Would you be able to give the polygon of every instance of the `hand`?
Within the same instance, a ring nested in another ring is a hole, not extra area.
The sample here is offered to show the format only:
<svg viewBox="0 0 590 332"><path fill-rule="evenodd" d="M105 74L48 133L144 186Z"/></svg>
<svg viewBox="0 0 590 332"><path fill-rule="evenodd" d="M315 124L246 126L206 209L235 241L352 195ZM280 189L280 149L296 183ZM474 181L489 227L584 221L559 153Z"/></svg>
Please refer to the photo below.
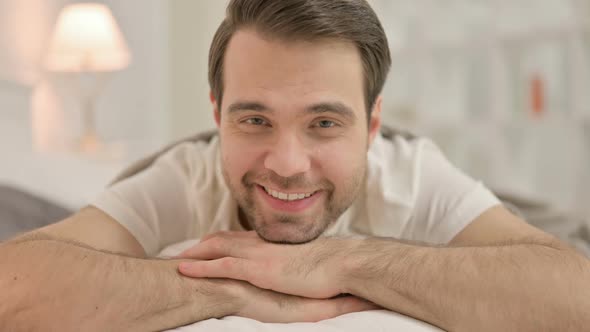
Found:
<svg viewBox="0 0 590 332"><path fill-rule="evenodd" d="M273 290L282 293L320 299L327 299L344 292L342 285L343 274L340 270L350 244L351 239L325 238L320 238L306 244L294 245L284 245L268 243L263 240L254 232L219 232L203 238L201 242L180 254L179 258L202 260L200 261L183 262L179 266L179 270L183 275L191 277L226 278L246 281L260 288Z"/></svg>
<svg viewBox="0 0 590 332"><path fill-rule="evenodd" d="M348 313L379 309L379 307L372 303L351 295L329 299L313 299L283 294L268 290L261 289L242 281L235 281L238 292L236 297L240 299L239 310L235 315L248 318L267 323L316 322L332 318Z"/></svg>

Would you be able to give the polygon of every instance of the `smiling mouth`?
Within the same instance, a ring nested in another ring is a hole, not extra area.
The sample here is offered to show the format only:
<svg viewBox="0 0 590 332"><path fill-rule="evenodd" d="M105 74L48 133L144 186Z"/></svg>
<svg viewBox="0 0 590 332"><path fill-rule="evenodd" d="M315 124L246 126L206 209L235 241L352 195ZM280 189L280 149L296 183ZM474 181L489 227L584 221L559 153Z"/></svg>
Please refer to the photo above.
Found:
<svg viewBox="0 0 590 332"><path fill-rule="evenodd" d="M262 186L260 186L268 195L274 198L284 201L288 202L302 200L311 197L319 191L317 191L304 193L286 193L278 191Z"/></svg>

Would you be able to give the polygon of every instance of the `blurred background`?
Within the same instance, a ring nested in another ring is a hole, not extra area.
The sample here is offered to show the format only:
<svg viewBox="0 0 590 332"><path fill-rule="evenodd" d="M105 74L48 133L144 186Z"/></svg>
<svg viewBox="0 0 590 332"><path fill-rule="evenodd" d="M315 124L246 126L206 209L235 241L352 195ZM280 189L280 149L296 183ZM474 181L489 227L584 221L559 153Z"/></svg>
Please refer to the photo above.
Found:
<svg viewBox="0 0 590 332"><path fill-rule="evenodd" d="M85 14L64 13L66 6L77 2L61 0L0 0L0 184L25 194L46 199L72 211L85 205L122 169L132 161L174 140L214 126L208 94L207 73L207 53L213 34L224 15L226 0L152 0L98 1L99 7L85 7ZM455 164L496 191L518 197L530 202L554 206L575 216L590 219L590 69L590 0L372 0L372 4L387 31L393 56L393 66L384 94L384 123L433 138ZM82 24L97 21L93 37L76 41L75 33ZM7 199L5 205L21 204Z"/></svg>

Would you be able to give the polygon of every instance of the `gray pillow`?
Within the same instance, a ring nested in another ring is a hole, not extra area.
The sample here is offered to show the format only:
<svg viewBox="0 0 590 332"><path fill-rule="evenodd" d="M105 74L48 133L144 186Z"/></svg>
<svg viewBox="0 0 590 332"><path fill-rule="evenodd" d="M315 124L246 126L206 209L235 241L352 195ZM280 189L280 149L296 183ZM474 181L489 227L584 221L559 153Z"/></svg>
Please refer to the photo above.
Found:
<svg viewBox="0 0 590 332"><path fill-rule="evenodd" d="M71 214L71 211L50 201L22 191L12 187L0 185L0 242L13 237L18 234L22 233L54 223L67 217Z"/></svg>

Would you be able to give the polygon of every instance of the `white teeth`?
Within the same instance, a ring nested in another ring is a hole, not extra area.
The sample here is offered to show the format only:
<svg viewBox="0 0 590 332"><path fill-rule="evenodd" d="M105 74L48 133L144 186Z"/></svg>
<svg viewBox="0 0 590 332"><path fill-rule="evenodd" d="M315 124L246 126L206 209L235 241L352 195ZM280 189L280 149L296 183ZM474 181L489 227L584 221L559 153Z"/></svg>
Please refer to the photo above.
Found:
<svg viewBox="0 0 590 332"><path fill-rule="evenodd" d="M273 197L283 200L288 201L293 201L302 199L310 197L314 194L311 193L303 194L304 193L298 194L290 194L278 192L274 190L269 189L265 187L263 187L266 192Z"/></svg>

